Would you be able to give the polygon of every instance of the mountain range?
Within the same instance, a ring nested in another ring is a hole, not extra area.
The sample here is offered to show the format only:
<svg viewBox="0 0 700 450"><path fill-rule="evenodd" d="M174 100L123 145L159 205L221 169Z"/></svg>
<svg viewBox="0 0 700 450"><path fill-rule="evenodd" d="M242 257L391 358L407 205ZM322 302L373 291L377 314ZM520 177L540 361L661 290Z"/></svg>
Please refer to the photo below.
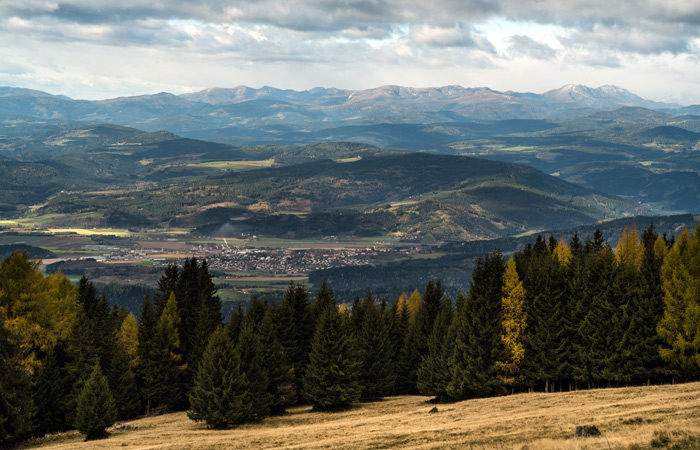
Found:
<svg viewBox="0 0 700 450"><path fill-rule="evenodd" d="M387 86L364 90L352 90L317 88L306 91L283 90L267 86L259 89L242 86L229 89L217 88L178 95L163 93L93 101L76 100L32 90L5 87L0 89L0 115L28 116L56 120L76 120L91 123L109 123L135 127L147 131L167 130L186 137L193 137L190 133L206 134L206 130L230 129L232 135L242 130L259 129L310 131L346 125L461 122L475 120L546 119L569 117L593 112L597 110L624 107L640 107L682 113L680 106L646 100L622 88L608 85L596 88L579 85L568 85L542 94L495 91L486 87L470 88L451 86L435 88L419 88ZM686 112L695 110L691 106Z"/></svg>

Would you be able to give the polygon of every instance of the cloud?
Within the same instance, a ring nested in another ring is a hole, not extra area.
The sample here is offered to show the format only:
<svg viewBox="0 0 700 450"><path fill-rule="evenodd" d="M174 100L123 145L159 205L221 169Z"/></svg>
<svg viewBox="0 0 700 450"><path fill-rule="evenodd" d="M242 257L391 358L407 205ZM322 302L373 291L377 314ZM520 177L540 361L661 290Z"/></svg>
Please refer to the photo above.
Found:
<svg viewBox="0 0 700 450"><path fill-rule="evenodd" d="M77 90L90 84L107 92L118 92L120 81L125 90L141 86L159 90L243 84L247 80L276 85L312 87L323 83L340 87L366 87L372 83L455 84L491 85L497 73L507 74L514 83L529 83L530 91L547 82L546 88L581 80L565 79L584 72L595 81L601 71L615 79L596 81L590 84L626 84L634 67L647 67L675 80L697 71L700 37L700 2L689 0L648 0L612 2L608 0L325 0L33 0L0 0L0 72L20 83L30 80L50 87L59 78ZM541 80L520 73L553 73L551 79ZM502 89L517 89L503 80Z"/></svg>
<svg viewBox="0 0 700 450"><path fill-rule="evenodd" d="M541 43L526 35L512 35L509 40L510 44L508 48L509 53L515 56L526 56L531 58L547 60L556 57L557 52L551 47L545 44Z"/></svg>
<svg viewBox="0 0 700 450"><path fill-rule="evenodd" d="M472 37L472 31L459 25L452 27L438 27L422 24L412 28L410 32L410 38L415 43L431 46L444 47L472 47L477 44Z"/></svg>

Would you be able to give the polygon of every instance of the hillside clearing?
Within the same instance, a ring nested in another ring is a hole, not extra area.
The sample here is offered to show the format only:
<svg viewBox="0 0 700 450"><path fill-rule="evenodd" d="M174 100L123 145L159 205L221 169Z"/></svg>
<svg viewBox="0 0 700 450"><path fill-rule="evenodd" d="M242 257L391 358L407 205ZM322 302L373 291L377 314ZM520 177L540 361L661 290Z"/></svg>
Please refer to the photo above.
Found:
<svg viewBox="0 0 700 450"><path fill-rule="evenodd" d="M429 413L434 405L427 403L428 398L415 396L393 397L381 402L360 405L349 411L331 414L312 412L309 407L294 408L286 416L269 418L258 424L247 424L231 430L212 430L189 420L184 412L136 420L129 423L135 430L114 431L108 440L85 442L76 431L57 435L32 448L59 450L80 449L185 449L208 450L229 448L244 449L480 449L640 449L655 448L700 448L700 382L680 385L608 389L555 394L524 394L495 398L470 400L452 404L437 405L438 413ZM577 425L597 425L603 436L577 439L571 438Z"/></svg>

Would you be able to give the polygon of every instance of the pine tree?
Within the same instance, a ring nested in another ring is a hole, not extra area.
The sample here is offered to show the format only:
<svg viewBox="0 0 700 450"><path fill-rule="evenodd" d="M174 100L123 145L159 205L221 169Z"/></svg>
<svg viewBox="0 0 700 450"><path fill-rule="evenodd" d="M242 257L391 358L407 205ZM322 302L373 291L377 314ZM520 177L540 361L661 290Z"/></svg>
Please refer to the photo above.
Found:
<svg viewBox="0 0 700 450"><path fill-rule="evenodd" d="M362 389L361 398L366 401L374 401L390 394L394 385L395 377L391 360L391 347L389 330L371 292L369 290L362 301L362 316L356 336L357 348L357 354L360 361L360 382Z"/></svg>
<svg viewBox="0 0 700 450"><path fill-rule="evenodd" d="M75 426L82 433L86 435L86 440L106 438L108 435L106 428L114 424L117 416L117 412L116 405L106 378L101 372L99 364L96 364L81 390L77 401Z"/></svg>
<svg viewBox="0 0 700 450"><path fill-rule="evenodd" d="M240 367L240 360L235 357L234 348L230 340L229 335L223 328L218 328L211 336L202 358L201 364L195 376L194 386L189 395L190 409L187 414L189 418L195 421L203 421L213 428L227 428L244 422L250 415L250 405L246 403L245 378Z"/></svg>
<svg viewBox="0 0 700 450"><path fill-rule="evenodd" d="M523 338L527 324L526 314L524 310L525 290L517 272L515 260L511 257L507 263L503 281L502 314L503 319L502 324L503 333L501 339L506 351L506 358L502 361L497 362L502 374L502 378L505 384L513 386L520 377L520 372L525 356Z"/></svg>
<svg viewBox="0 0 700 450"><path fill-rule="evenodd" d="M359 363L356 359L354 340L350 332L348 320L335 308L328 308L322 314L314 336L310 361L303 379L304 393L305 398L312 404L315 410L333 410L345 408L360 399L361 387L358 380L359 376Z"/></svg>
<svg viewBox="0 0 700 450"><path fill-rule="evenodd" d="M502 393L505 389L498 377L498 369L496 362L503 359L504 348L501 339L502 315L501 309L502 285L505 265L500 252L496 251L478 259L472 277L469 293L466 298L457 300L464 306L458 311L455 326L455 346L450 362L451 377L447 389L447 394L454 399L461 399L471 397L480 397Z"/></svg>

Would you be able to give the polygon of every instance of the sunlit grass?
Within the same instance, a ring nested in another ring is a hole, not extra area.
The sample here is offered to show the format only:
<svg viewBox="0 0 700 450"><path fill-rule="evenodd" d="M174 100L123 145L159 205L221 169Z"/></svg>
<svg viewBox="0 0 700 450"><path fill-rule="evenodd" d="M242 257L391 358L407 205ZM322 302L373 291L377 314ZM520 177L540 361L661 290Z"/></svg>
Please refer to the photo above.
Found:
<svg viewBox="0 0 700 450"><path fill-rule="evenodd" d="M523 394L437 405L426 403L427 397L408 396L388 398L384 401L359 405L349 411L334 413L312 412L310 407L296 407L284 416L267 418L259 423L243 425L230 430L213 430L189 420L184 412L137 420L130 423L135 429L127 431L115 431L108 440L85 442L76 431L61 435L44 443L41 448L54 450L83 449L163 449L178 450L241 449L408 449L549 450L600 449L621 450L661 448L696 449L700 442L700 382L682 385L624 388L549 394ZM600 437L572 438L576 425L595 425L602 433ZM436 405L437 413L429 412Z"/></svg>

